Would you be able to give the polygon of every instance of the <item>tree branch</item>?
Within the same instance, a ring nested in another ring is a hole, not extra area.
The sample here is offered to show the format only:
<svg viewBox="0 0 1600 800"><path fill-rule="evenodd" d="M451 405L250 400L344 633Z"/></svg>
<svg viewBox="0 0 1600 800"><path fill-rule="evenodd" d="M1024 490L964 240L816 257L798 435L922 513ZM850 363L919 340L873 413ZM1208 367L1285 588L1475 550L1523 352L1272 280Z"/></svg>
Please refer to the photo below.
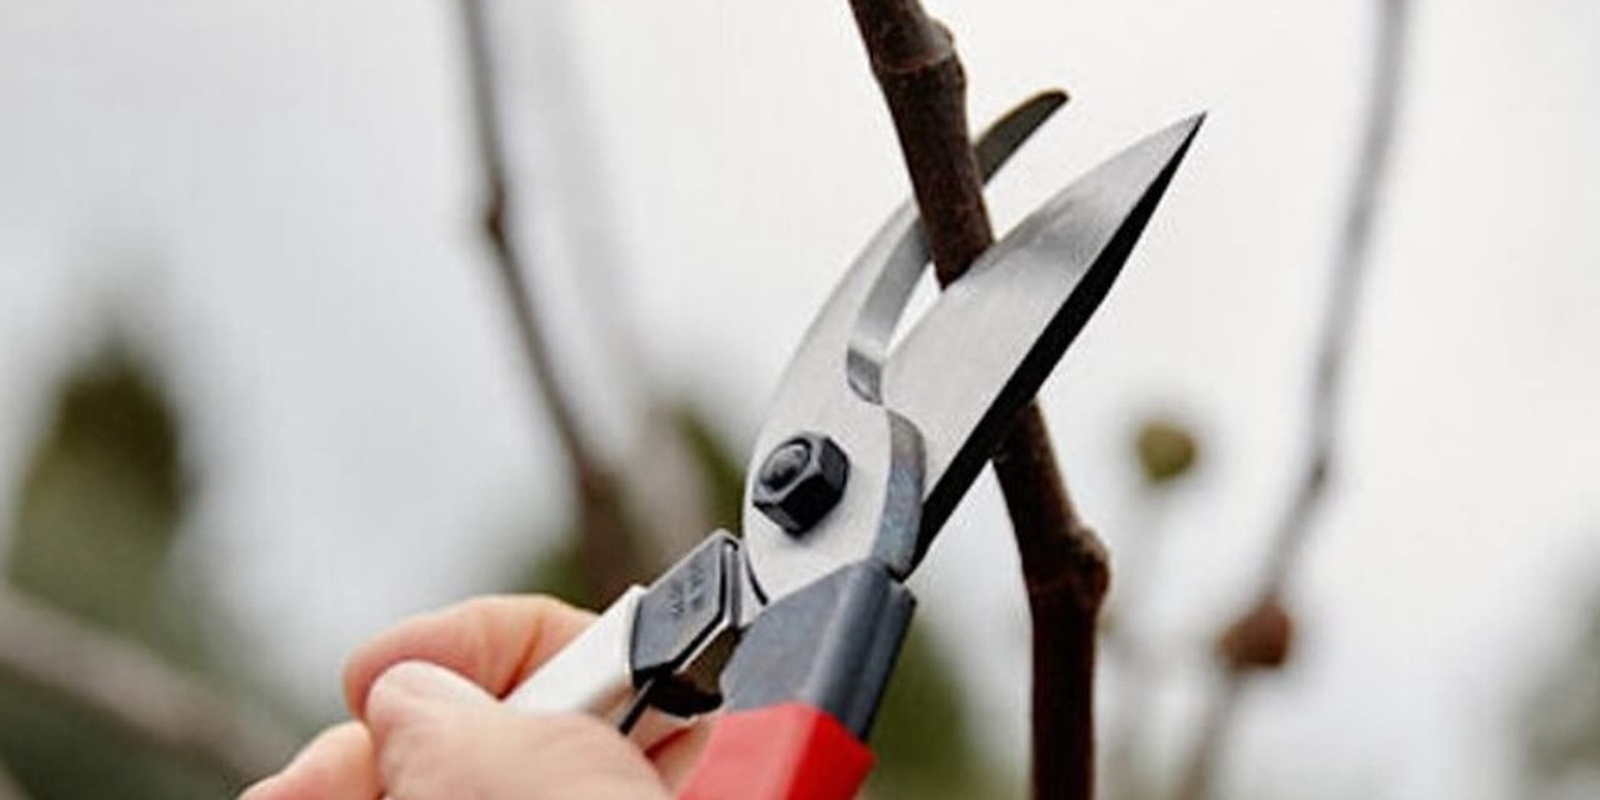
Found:
<svg viewBox="0 0 1600 800"><path fill-rule="evenodd" d="M1097 617L1109 583L1108 555L1098 537L1082 522L1063 483L1043 416L1035 403L1022 413L994 458L994 466L1010 514L1029 599L1033 633L1032 766L1034 798L1090 798L1093 794L1093 685ZM876 78L894 121L941 285L956 280L994 240L969 135L965 104L965 75L948 31L924 12L917 0L851 0L851 5Z"/></svg>
<svg viewBox="0 0 1600 800"><path fill-rule="evenodd" d="M1229 629L1220 643L1224 664L1223 683L1205 714L1180 790L1185 800L1201 800L1211 793L1216 765L1222 758L1248 675L1280 665L1288 657L1291 628L1282 604L1285 589L1323 506L1337 454L1338 424L1345 394L1344 382L1361 292L1368 270L1372 231L1393 148L1408 36L1409 3L1405 0L1379 0L1378 39L1363 133L1331 267L1331 287L1315 358L1315 371L1310 400L1310 417L1299 481L1292 486L1283 515L1273 535L1253 605Z"/></svg>
<svg viewBox="0 0 1600 800"><path fill-rule="evenodd" d="M590 602L607 602L643 573L631 525L626 514L622 486L606 462L584 437L573 406L561 391L558 372L547 339L540 326L528 274L531 262L512 231L516 210L510 176L508 153L502 136L503 121L499 103L490 27L484 0L460 0L481 168L488 195L483 213L484 232L493 251L495 272L515 323L520 348L575 479L581 541Z"/></svg>
<svg viewBox="0 0 1600 800"><path fill-rule="evenodd" d="M141 647L100 631L17 592L0 586L0 677L18 682L109 727L134 742L182 758L242 784L271 773L296 749L295 738L260 716L248 714L226 701L198 678L177 670Z"/></svg>

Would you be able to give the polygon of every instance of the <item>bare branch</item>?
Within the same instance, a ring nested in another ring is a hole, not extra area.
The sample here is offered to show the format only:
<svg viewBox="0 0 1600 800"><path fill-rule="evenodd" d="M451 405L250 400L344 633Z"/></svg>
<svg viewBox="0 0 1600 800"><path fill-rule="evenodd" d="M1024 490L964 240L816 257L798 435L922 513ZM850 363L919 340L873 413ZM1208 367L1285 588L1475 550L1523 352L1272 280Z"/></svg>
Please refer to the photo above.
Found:
<svg viewBox="0 0 1600 800"><path fill-rule="evenodd" d="M140 646L103 632L10 589L0 588L0 677L20 683L109 727L132 741L200 765L241 784L259 778L280 767L295 748L296 738L266 719L241 710L198 679L177 669Z"/></svg>
<svg viewBox="0 0 1600 800"><path fill-rule="evenodd" d="M1365 126L1331 267L1331 286L1315 359L1315 371L1310 399L1310 415L1299 482L1292 487L1282 518L1274 532L1254 603L1232 627L1229 633L1244 630L1251 621L1270 620L1274 609L1280 609L1285 588L1323 507L1337 453L1338 427L1354 325L1369 263L1372 230L1392 155L1408 36L1408 0L1379 0L1378 38ZM1226 662L1222 685L1207 711L1181 787L1185 800L1199 800L1210 795L1216 765L1224 751L1247 676L1254 673L1253 664L1233 657Z"/></svg>
<svg viewBox="0 0 1600 800"><path fill-rule="evenodd" d="M1097 620L1110 581L1109 556L1098 536L1079 519L1055 463L1044 421L1035 404L1023 413L993 461L1012 521L1029 598L1033 649L1032 731L1033 743L1032 777L1034 797L1085 800L1094 797L1094 675L1097 647Z"/></svg>
<svg viewBox="0 0 1600 800"><path fill-rule="evenodd" d="M717 525L708 502L708 476L684 437L677 404L665 400L655 386L634 330L625 322L626 304L616 302L625 290L627 255L617 233L602 150L573 38L575 5L568 0L533 0L508 7L515 25L516 59L526 61L528 68L500 65L502 72L518 77L515 95L535 103L540 114L528 117L516 150L529 153L543 196L552 200L542 207L558 224L540 226L562 239L577 293L571 301L583 305L584 331L594 339L594 347L585 349L584 371L602 370L606 392L603 418L619 417L629 434L620 451L604 453L610 463L628 465L617 474L641 556L652 572L675 562Z"/></svg>
<svg viewBox="0 0 1600 800"><path fill-rule="evenodd" d="M643 573L624 506L622 487L613 472L583 434L571 401L561 391L560 380L547 337L540 326L530 283L530 260L512 232L517 214L497 88L491 31L484 0L461 0L461 5L482 173L488 192L483 218L484 230L493 251L495 271L515 322L520 346L538 392L575 477L585 566L593 601L607 601Z"/></svg>
<svg viewBox="0 0 1600 800"><path fill-rule="evenodd" d="M1057 465L1046 424L1037 405L1030 405L1021 415L994 458L994 467L1010 514L1028 594L1033 628L1033 796L1043 798L1088 798L1093 796L1093 681L1096 641L1096 621L1109 581L1108 556L1098 537L1083 523L1071 501ZM917 0L852 0L851 4L876 77L893 118L941 284L955 281L994 240L968 130L965 102L965 74L947 30L924 12Z"/></svg>

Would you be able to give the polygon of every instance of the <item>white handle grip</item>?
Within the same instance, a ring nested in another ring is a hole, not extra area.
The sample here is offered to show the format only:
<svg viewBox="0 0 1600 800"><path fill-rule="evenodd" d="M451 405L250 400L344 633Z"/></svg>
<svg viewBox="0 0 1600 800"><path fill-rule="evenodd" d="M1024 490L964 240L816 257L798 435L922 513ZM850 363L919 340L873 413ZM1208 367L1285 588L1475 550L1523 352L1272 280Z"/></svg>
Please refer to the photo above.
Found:
<svg viewBox="0 0 1600 800"><path fill-rule="evenodd" d="M533 713L587 713L607 718L617 713L632 694L633 688L629 654L635 613L644 588L636 585L626 590L588 629L509 693L503 700L510 707Z"/></svg>

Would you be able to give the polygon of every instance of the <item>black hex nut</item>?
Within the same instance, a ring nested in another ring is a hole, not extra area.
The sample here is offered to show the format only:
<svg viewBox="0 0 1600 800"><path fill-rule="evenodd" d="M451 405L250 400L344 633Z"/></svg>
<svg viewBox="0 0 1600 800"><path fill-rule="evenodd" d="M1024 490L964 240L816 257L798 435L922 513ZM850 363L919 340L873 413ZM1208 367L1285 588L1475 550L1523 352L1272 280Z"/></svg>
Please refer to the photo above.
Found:
<svg viewBox="0 0 1600 800"><path fill-rule="evenodd" d="M842 497L849 473L848 458L835 442L825 435L806 432L789 439L774 449L763 463L756 477L752 495L753 504L788 533L797 535L812 527L824 517Z"/></svg>

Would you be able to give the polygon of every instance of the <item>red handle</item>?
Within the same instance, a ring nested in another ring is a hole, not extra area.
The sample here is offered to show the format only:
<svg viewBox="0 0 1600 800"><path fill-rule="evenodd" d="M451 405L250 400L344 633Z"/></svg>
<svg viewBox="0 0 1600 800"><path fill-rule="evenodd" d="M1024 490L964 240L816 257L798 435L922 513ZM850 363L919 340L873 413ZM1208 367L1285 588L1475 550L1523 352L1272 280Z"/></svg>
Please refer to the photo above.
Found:
<svg viewBox="0 0 1600 800"><path fill-rule="evenodd" d="M872 752L831 715L803 703L786 703L722 716L715 721L707 747L685 787L679 793L680 800L851 800L874 763Z"/></svg>

